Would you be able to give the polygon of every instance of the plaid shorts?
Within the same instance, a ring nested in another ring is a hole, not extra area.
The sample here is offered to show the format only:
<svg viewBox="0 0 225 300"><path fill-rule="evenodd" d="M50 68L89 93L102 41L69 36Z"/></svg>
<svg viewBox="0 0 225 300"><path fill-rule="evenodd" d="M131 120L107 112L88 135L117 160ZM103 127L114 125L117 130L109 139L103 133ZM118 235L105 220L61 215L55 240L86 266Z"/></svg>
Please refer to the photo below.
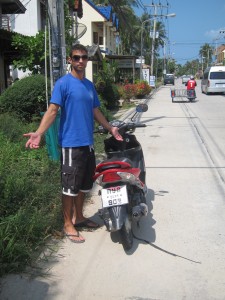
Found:
<svg viewBox="0 0 225 300"><path fill-rule="evenodd" d="M93 177L95 170L96 164L95 159L95 155L93 147L89 146L81 146L83 147L62 148L61 153L61 173L62 193L66 195L73 196L77 196L79 191L85 192L89 192L93 186Z"/></svg>

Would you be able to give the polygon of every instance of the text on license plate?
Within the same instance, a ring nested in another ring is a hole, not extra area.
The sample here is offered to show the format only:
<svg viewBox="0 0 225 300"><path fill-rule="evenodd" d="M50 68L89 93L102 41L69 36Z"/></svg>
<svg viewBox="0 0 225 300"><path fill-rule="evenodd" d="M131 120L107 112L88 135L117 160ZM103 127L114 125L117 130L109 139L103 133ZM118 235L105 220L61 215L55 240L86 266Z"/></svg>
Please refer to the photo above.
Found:
<svg viewBox="0 0 225 300"><path fill-rule="evenodd" d="M115 206L120 205L127 204L128 202L127 189L125 185L123 186L116 186L103 189L102 189L101 193L102 201L102 206L105 207Z"/></svg>

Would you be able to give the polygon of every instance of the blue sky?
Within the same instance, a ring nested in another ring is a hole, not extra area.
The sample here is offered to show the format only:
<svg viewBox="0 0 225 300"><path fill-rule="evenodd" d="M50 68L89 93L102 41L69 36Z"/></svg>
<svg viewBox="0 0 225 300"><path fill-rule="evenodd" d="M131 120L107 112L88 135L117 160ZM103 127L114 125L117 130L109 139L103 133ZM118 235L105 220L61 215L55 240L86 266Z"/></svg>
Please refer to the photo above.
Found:
<svg viewBox="0 0 225 300"><path fill-rule="evenodd" d="M221 34L220 30L225 29L225 0L191 0L187 1L181 0L160 0L161 4L165 7L168 1L169 8L163 8L163 10L158 10L157 14L161 14L176 13L176 17L172 18L163 18L163 19L169 40L169 43L166 48L166 54L171 56L175 59L177 63L183 64L187 61L199 58L199 49L203 44L208 43L215 46L224 43L225 45L225 34ZM158 4L160 1L149 1L143 0L138 2L140 2L144 5ZM143 8L138 10L135 10L136 14L140 16L143 12ZM146 7L150 14L154 14L153 8Z"/></svg>

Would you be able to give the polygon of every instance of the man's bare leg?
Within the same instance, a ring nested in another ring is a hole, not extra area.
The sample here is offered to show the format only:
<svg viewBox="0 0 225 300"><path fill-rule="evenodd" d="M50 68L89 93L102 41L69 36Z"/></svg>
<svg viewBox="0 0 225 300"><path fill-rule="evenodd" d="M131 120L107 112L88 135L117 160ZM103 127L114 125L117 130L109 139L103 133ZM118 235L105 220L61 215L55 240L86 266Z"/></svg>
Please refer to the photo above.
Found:
<svg viewBox="0 0 225 300"><path fill-rule="evenodd" d="M74 197L62 194L62 204L64 220L64 232L68 235L76 235L68 237L72 240L79 241L81 241L86 240L80 235L79 235L77 231L74 227L72 221L72 213L74 213L76 219L76 212L77 211L73 212L74 204Z"/></svg>
<svg viewBox="0 0 225 300"><path fill-rule="evenodd" d="M79 191L78 195L74 198L74 206L72 219L72 223L74 224L78 224L82 222L87 221L88 225L90 225L86 227L93 228L97 228L98 226L99 225L94 222L93 222L85 217L84 217L83 213L83 209L85 197L85 193L80 191Z"/></svg>
<svg viewBox="0 0 225 300"><path fill-rule="evenodd" d="M79 191L78 195L74 198L74 209L73 220L74 224L85 220L85 218L83 214L83 210L85 195L85 193L84 193L80 191Z"/></svg>

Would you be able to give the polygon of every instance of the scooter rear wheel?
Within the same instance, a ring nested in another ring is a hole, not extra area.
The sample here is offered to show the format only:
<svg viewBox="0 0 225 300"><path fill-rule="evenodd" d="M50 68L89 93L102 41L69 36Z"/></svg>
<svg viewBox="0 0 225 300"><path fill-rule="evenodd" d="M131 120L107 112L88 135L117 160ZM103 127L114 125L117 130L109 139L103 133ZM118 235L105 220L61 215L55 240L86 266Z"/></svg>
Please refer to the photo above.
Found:
<svg viewBox="0 0 225 300"><path fill-rule="evenodd" d="M133 244L133 238L132 227L131 220L129 220L128 216L127 216L125 221L119 232L120 232L121 240L124 250L130 250L132 248Z"/></svg>

